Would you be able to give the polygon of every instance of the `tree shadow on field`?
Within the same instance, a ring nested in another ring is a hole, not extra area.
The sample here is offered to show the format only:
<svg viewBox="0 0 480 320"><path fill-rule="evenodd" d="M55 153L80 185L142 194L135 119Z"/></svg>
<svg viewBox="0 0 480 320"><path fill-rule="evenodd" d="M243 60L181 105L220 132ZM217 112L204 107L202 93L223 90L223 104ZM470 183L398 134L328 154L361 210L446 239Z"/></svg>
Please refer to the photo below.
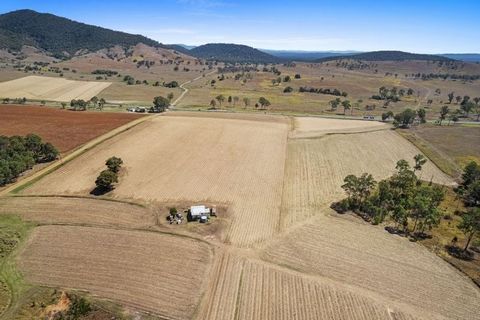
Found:
<svg viewBox="0 0 480 320"><path fill-rule="evenodd" d="M475 259L475 254L471 251L469 250L465 251L461 248L457 246L453 245L447 245L445 247L448 253L452 256L459 259L467 261L471 261Z"/></svg>
<svg viewBox="0 0 480 320"><path fill-rule="evenodd" d="M89 193L92 195L96 196L100 196L104 195L109 192L113 190L113 188L106 188L96 187Z"/></svg>

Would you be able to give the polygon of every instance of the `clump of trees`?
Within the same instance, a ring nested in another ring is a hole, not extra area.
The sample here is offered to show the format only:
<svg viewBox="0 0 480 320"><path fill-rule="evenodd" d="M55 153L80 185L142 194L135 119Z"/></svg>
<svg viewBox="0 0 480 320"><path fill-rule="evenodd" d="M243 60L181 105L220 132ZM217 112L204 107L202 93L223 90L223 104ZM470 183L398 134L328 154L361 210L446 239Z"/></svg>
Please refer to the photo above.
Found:
<svg viewBox="0 0 480 320"><path fill-rule="evenodd" d="M169 107L170 103L170 99L160 96L156 96L153 101L153 105L150 109L149 112L154 113L159 113L163 112Z"/></svg>
<svg viewBox="0 0 480 320"><path fill-rule="evenodd" d="M97 178L95 182L97 188L91 193L98 194L102 194L109 191L113 189L113 185L118 182L118 174L120 170L123 163L122 159L114 156L106 160L105 164L107 167L107 169L102 171Z"/></svg>
<svg viewBox="0 0 480 320"><path fill-rule="evenodd" d="M379 88L379 93L378 95L374 95L370 98L377 100L385 100L389 101L396 102L400 101L400 98L406 94L408 95L412 95L413 94L413 90L408 88L407 92L404 88L399 90L395 87L391 88L390 89L383 86Z"/></svg>
<svg viewBox="0 0 480 320"><path fill-rule="evenodd" d="M424 108L420 108L417 110L415 110L408 108L393 116L394 119L393 124L396 128L408 128L412 125L417 118L420 123L426 123L426 111ZM385 120L391 117L393 113L391 111L386 113L382 114L382 119Z"/></svg>
<svg viewBox="0 0 480 320"><path fill-rule="evenodd" d="M339 89L333 88L335 89L326 88L322 88L304 87L300 87L299 90L300 93L306 92L313 93L329 95L340 96L347 97L348 95L348 93L344 91L340 91Z"/></svg>
<svg viewBox="0 0 480 320"><path fill-rule="evenodd" d="M32 168L34 164L53 161L58 158L59 152L51 143L45 142L37 135L34 134L30 134L24 137L18 136L7 137L5 136L0 136L0 187L8 183L14 182L19 175L25 171Z"/></svg>
<svg viewBox="0 0 480 320"><path fill-rule="evenodd" d="M474 255L468 251L472 241L480 232L480 166L474 160L465 166L462 176L462 181L455 191L460 199L462 199L466 208L465 212L461 212L461 221L457 227L464 233L466 239L465 246L460 250L454 245L449 248L449 252L457 257L465 259L471 259Z"/></svg>
<svg viewBox="0 0 480 320"><path fill-rule="evenodd" d="M431 229L439 224L441 216L440 203L444 200L445 193L442 187L421 181L417 175L422 169L427 160L422 154L414 156L415 163L413 167L405 160L398 161L396 167L397 172L391 177L379 182L375 181L371 174L364 173L360 176L349 175L345 178L342 188L349 197L341 201L332 204L332 208L341 213L351 210L366 220L376 224L383 223L388 217L394 224L392 230L398 233L420 237L425 236L426 231Z"/></svg>

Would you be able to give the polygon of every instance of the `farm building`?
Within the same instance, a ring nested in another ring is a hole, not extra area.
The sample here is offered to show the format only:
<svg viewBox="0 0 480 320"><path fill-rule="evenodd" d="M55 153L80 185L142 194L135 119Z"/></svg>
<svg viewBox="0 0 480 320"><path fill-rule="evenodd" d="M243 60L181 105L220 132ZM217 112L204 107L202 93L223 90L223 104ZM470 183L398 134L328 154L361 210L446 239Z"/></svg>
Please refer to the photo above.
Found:
<svg viewBox="0 0 480 320"><path fill-rule="evenodd" d="M209 208L204 205L198 205L194 206L191 206L188 212L188 219L189 221L207 219L211 216L215 216L216 212L215 208Z"/></svg>

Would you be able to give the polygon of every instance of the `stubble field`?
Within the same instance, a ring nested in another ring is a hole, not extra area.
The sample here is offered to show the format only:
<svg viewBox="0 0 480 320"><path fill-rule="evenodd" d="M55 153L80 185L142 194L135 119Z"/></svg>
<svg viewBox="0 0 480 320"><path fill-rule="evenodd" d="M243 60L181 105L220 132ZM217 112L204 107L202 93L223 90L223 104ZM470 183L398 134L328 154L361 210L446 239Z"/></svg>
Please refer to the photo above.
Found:
<svg viewBox="0 0 480 320"><path fill-rule="evenodd" d="M281 117L274 122L265 123L258 121L189 117L173 117L163 116L155 118L104 144L69 163L25 191L29 194L87 194L95 187L94 183L95 179L104 166L104 160L114 155L124 159L126 173L121 178L121 182L111 194L115 197L164 202L172 201L211 202L228 205L235 214L225 241L247 246L271 237L278 228L288 123Z"/></svg>
<svg viewBox="0 0 480 320"><path fill-rule="evenodd" d="M205 243L183 238L149 232L131 231L84 227L62 226L43 226L35 229L20 257L20 268L30 282L52 286L87 290L93 294L118 301L128 306L163 315L167 319L187 319L192 317L201 295L205 278L209 270L212 256L211 249Z"/></svg>
<svg viewBox="0 0 480 320"><path fill-rule="evenodd" d="M69 102L73 99L79 99L88 100L98 94L110 85L110 82L79 81L69 80L59 78L36 76L28 76L22 78L0 83L0 97L5 98L24 98L36 100L61 101Z"/></svg>
<svg viewBox="0 0 480 320"><path fill-rule="evenodd" d="M215 254L201 241L154 233L152 214L125 204L96 206L95 199L86 200L83 207L72 199L59 201L61 211L72 212L72 216L47 210L58 198L17 198L0 201L0 212L25 211L24 218L42 223L89 224L97 227L62 226L38 227L18 261L30 281L51 286L84 289L132 307L151 311L167 319L395 319L480 319L477 311L480 292L469 279L421 246L350 217L334 217L328 205L344 197L341 185L345 175L371 172L378 180L394 173L396 161L403 158L410 161L419 150L385 125L371 122L325 119L291 119L273 116L217 113L173 113L154 118L100 145L59 169L23 191L28 195L49 194L87 195L93 188L95 178L103 168L105 159L113 155L121 157L125 163L119 184L109 197L154 203L160 202L219 203L228 206L230 226L221 242L211 238L204 238L215 246ZM449 185L454 181L429 162L421 172L424 179ZM166 294L192 303L173 309ZM82 268L83 264L74 265L77 256L93 265L92 269ZM204 274L191 276L192 262ZM108 209L118 212L115 219L109 217ZM131 261L146 261L139 265Z"/></svg>

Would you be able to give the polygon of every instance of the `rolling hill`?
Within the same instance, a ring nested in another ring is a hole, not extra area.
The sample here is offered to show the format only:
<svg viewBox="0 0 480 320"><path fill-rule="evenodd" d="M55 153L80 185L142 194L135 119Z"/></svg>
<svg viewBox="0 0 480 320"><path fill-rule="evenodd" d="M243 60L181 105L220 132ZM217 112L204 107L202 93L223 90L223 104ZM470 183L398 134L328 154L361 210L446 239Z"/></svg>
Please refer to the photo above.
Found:
<svg viewBox="0 0 480 320"><path fill-rule="evenodd" d="M375 61L407 61L411 60L438 61L450 61L454 60L447 57L437 55L421 54L417 54L400 51L371 51L373 52L368 52L350 55L338 56L334 56L322 58L314 61L319 62L338 60L352 60Z"/></svg>
<svg viewBox="0 0 480 320"><path fill-rule="evenodd" d="M117 45L125 47L133 46L142 43L154 47L159 47L176 50L184 53L189 51L181 46L174 46L164 45L156 41L140 35L136 35L107 29L78 22L46 13L41 13L31 10L19 10L0 15L0 48L16 51L21 50L22 46L27 45L42 49L59 58L70 57L74 55L78 52L87 50L91 52Z"/></svg>
<svg viewBox="0 0 480 320"><path fill-rule="evenodd" d="M210 60L215 60L233 63L277 63L282 62L285 60L248 46L235 44L217 43L212 43L193 48L189 52L189 54L199 58Z"/></svg>

